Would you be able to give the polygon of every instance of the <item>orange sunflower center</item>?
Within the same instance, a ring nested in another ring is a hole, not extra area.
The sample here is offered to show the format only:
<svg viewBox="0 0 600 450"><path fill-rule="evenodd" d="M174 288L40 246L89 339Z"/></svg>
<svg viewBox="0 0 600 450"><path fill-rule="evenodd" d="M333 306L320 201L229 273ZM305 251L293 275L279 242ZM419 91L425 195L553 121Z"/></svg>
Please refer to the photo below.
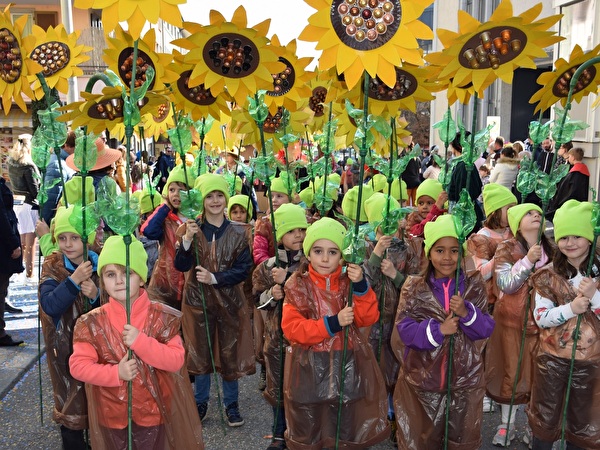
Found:
<svg viewBox="0 0 600 450"><path fill-rule="evenodd" d="M281 72L277 74L272 74L273 80L273 90L267 91L267 94L271 96L280 96L284 95L290 91L294 85L295 81L295 72L292 64L286 59L280 56L279 61L285 64L286 68Z"/></svg>
<svg viewBox="0 0 600 450"><path fill-rule="evenodd" d="M213 104L217 98L213 96L210 90L205 88L203 83L190 89L188 84L192 70L183 72L177 82L178 89L184 97L193 103L204 106Z"/></svg>
<svg viewBox="0 0 600 450"><path fill-rule="evenodd" d="M61 70L70 62L70 50L68 46L63 43L54 41L50 41L35 47L30 56L31 58L43 67L44 76L49 77Z"/></svg>
<svg viewBox="0 0 600 450"><path fill-rule="evenodd" d="M151 67L155 70L157 70L148 54L139 49L136 61L136 71L134 84L136 88L142 86L146 79L146 72L149 67ZM133 68L133 48L126 48L120 52L118 59L119 70L119 74L122 80L123 80L130 84L133 76L132 72ZM149 89L153 88L155 80L152 80L150 84Z"/></svg>
<svg viewBox="0 0 600 450"><path fill-rule="evenodd" d="M11 31L6 28L2 28L0 31L0 78L7 83L11 84L16 82L20 78L22 69L23 60L17 38Z"/></svg>
<svg viewBox="0 0 600 450"><path fill-rule="evenodd" d="M563 72L554 85L552 89L553 94L557 97L568 97L568 94L571 80L574 74L579 67L579 65L570 68ZM581 74L577 83L574 88L573 94L574 94L584 89L590 85L596 76L597 71L595 66L592 65L586 68Z"/></svg>
<svg viewBox="0 0 600 450"><path fill-rule="evenodd" d="M208 41L203 50L203 58L208 67L215 73L232 78L242 78L251 74L258 68L260 61L259 51L253 42L249 39L242 35L236 34L221 34L216 36L209 43Z"/></svg>
<svg viewBox="0 0 600 450"><path fill-rule="evenodd" d="M396 101L408 97L414 93L418 87L418 83L415 77L411 74L401 69L396 69L396 84L391 88L381 81L380 77L370 78L368 94L370 98L382 101Z"/></svg>
<svg viewBox="0 0 600 450"><path fill-rule="evenodd" d="M309 99L309 107L314 113L314 117L319 117L323 116L324 112L324 108L323 104L326 98L327 94L327 90L324 86L319 86L313 89L311 97Z"/></svg>
<svg viewBox="0 0 600 450"><path fill-rule="evenodd" d="M93 119L108 120L112 121L124 117L123 109L124 103L123 99L119 97L119 98L106 99L100 101L88 109L88 116ZM148 98L145 97L138 102L138 106L141 107L148 102Z"/></svg>
<svg viewBox="0 0 600 450"><path fill-rule="evenodd" d="M516 58L520 55L527 42L527 36L524 32L517 28L509 27L494 27L473 36L464 45L459 53L459 62L463 67L471 69L498 69L499 66Z"/></svg>
<svg viewBox="0 0 600 450"><path fill-rule="evenodd" d="M389 0L385 1L373 0L334 0L331 7L330 18L336 34L343 43L354 50L371 50L383 46L395 35L401 22L402 12L400 0Z"/></svg>
<svg viewBox="0 0 600 450"><path fill-rule="evenodd" d="M275 115L269 114L267 118L264 123L263 129L265 133L270 133L272 134L278 131L281 124L282 116L282 109L283 108L279 107Z"/></svg>

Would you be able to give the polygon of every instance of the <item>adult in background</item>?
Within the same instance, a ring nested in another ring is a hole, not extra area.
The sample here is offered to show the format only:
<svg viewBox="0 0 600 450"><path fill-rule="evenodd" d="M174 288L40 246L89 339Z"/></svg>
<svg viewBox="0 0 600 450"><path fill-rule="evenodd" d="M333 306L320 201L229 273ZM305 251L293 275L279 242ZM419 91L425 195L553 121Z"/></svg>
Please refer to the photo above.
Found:
<svg viewBox="0 0 600 450"><path fill-rule="evenodd" d="M516 153L511 145L507 145L502 149L500 158L495 165L491 172L490 183L496 183L504 186L510 190L515 182L519 169L519 165L520 161L516 158Z"/></svg>
<svg viewBox="0 0 600 450"><path fill-rule="evenodd" d="M170 170L172 170L175 165L175 160L172 147L169 145L165 147L165 152L159 158L157 164L158 171L159 181L157 185L157 189L161 192L168 178Z"/></svg>
<svg viewBox="0 0 600 450"><path fill-rule="evenodd" d="M414 206L416 205L416 191L419 186L421 182L420 175L420 163L419 159L415 157L410 160L407 165L405 170L400 178L407 184L407 190L408 198L407 204ZM409 148L404 151L401 156L404 156L408 152L412 151L412 143Z"/></svg>
<svg viewBox="0 0 600 450"><path fill-rule="evenodd" d="M36 236L35 238L35 226L39 217L39 205L37 200L40 175L38 169L32 160L31 151L31 134L21 134L9 152L8 167L8 172L13 194L24 196L24 202L16 211L26 271L26 282L33 284L37 283L33 274Z"/></svg>
<svg viewBox="0 0 600 450"><path fill-rule="evenodd" d="M61 174L61 165L62 167L62 176L65 183L74 175L75 171L68 167L65 162L67 157L75 152L76 135L73 131L69 131L65 143L60 151L60 161L55 152L52 153L45 173L44 182L45 186L50 186L56 180L60 178ZM58 201L62 194L62 183L58 183L47 190L48 197L42 208L40 214L43 221L49 224L55 214Z"/></svg>
<svg viewBox="0 0 600 450"><path fill-rule="evenodd" d="M2 235L0 242L0 347L16 346L24 342L21 340L14 340L10 335L6 334L4 318L5 308L5 302L7 298L9 281L12 274L23 272L21 243L16 215L13 209L13 195L11 191L8 187L4 178L0 177L0 232Z"/></svg>
<svg viewBox="0 0 600 450"><path fill-rule="evenodd" d="M550 174L553 159L554 155L553 150L553 141L551 138L547 138L542 141L541 149L538 149L535 154L536 161L540 170L544 171L545 173Z"/></svg>

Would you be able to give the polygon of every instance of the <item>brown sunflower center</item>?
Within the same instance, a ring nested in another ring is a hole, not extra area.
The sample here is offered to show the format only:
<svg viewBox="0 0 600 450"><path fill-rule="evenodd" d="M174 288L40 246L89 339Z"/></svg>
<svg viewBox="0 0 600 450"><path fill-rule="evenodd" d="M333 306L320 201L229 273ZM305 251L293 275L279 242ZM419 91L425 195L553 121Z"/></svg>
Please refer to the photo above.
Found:
<svg viewBox="0 0 600 450"><path fill-rule="evenodd" d="M273 90L267 91L267 94L271 96L282 96L289 92L293 88L295 81L295 71L293 65L286 59L280 56L279 61L285 64L286 68L281 72L277 74L272 74L273 80Z"/></svg>
<svg viewBox="0 0 600 450"><path fill-rule="evenodd" d="M63 69L70 61L70 50L67 44L55 41L50 41L35 47L30 56L32 59L43 67L44 76L49 77Z"/></svg>
<svg viewBox="0 0 600 450"><path fill-rule="evenodd" d="M314 117L319 117L323 116L324 112L324 106L323 104L326 98L327 94L327 89L321 85L317 87L312 90L312 95L309 99L309 107L314 113Z"/></svg>
<svg viewBox="0 0 600 450"><path fill-rule="evenodd" d="M263 129L265 133L275 134L278 131L281 124L282 116L282 109L283 108L279 107L275 116L270 113L264 123Z"/></svg>
<svg viewBox="0 0 600 450"><path fill-rule="evenodd" d="M131 85L133 65L133 48L129 47L121 51L118 58L119 74L120 78L129 86ZM146 79L146 72L149 67L152 67L156 73L156 68L152 60L147 53L139 49L138 52L136 62L136 71L134 84L136 88L142 86ZM149 89L153 88L156 79L153 79L150 84Z"/></svg>
<svg viewBox="0 0 600 450"><path fill-rule="evenodd" d="M11 31L6 28L2 28L0 31L0 78L4 81L9 84L15 83L21 76L23 61L20 48L16 36Z"/></svg>
<svg viewBox="0 0 600 450"><path fill-rule="evenodd" d="M203 58L208 67L216 73L231 78L241 78L251 74L258 68L260 61L260 56L257 48L251 40L242 35L236 34L221 34L214 37L211 41L206 44L203 50Z"/></svg>
<svg viewBox="0 0 600 450"><path fill-rule="evenodd" d="M122 97L117 97L119 98L105 99L101 100L88 109L88 116L93 119L106 120L112 121L124 117L123 110L124 103ZM148 98L144 97L139 103L140 108L148 102Z"/></svg>
<svg viewBox="0 0 600 450"><path fill-rule="evenodd" d="M494 27L476 34L467 41L459 53L459 61L462 66L471 69L498 69L500 65L511 61L516 58L521 54L527 43L527 36L524 32L517 28L511 27Z"/></svg>
<svg viewBox="0 0 600 450"><path fill-rule="evenodd" d="M166 103L159 105L156 109L156 113L152 114L154 122L159 123L160 123L167 119L170 109L170 105L167 103Z"/></svg>
<svg viewBox="0 0 600 450"><path fill-rule="evenodd" d="M400 0L333 0L331 7L330 16L333 27L339 39L346 45L355 50L371 50L381 47L391 40L398 30L402 16L402 10Z"/></svg>
<svg viewBox="0 0 600 450"><path fill-rule="evenodd" d="M392 88L383 83L379 77L371 78L370 81L368 94L370 98L381 101L396 101L408 97L414 93L418 87L418 83L415 77L411 74L401 69L396 69L396 82Z"/></svg>
<svg viewBox="0 0 600 450"><path fill-rule="evenodd" d="M568 97L568 94L572 78L579 66L578 65L568 69L562 73L555 83L552 89L554 96L559 97ZM597 68L593 65L583 70L574 88L573 93L574 94L583 90L591 84L595 78L597 73Z"/></svg>
<svg viewBox="0 0 600 450"><path fill-rule="evenodd" d="M189 84L190 75L193 71L189 70L182 73L177 82L178 89L186 99L196 104L205 106L213 104L217 99L211 93L210 89L206 89L203 83L190 89Z"/></svg>

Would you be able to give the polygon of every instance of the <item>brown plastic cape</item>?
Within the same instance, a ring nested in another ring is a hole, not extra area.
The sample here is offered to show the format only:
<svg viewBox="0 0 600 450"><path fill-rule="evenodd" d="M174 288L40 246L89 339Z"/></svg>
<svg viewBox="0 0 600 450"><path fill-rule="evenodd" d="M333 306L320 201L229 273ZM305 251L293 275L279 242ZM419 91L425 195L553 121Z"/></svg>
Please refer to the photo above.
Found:
<svg viewBox="0 0 600 450"><path fill-rule="evenodd" d="M409 348L398 338L392 340L392 345L402 363L394 395L394 401L398 431L398 449L438 449L442 447L444 437L447 376L450 338L446 337L442 345L430 351L418 351ZM472 450L479 449L481 445L482 403L485 386L482 351L485 340L472 341L459 329L454 335L454 347L452 371L452 398L449 421L449 449ZM418 322L431 319L441 323L446 319L447 315L422 276L407 278L402 289L396 324L408 317ZM485 286L479 272L465 278L465 291L461 296L483 311L487 311Z"/></svg>
<svg viewBox="0 0 600 450"><path fill-rule="evenodd" d="M290 450L315 450L335 447L336 428L340 388L341 365L344 333L340 332L319 344L311 346L292 345L287 349L284 377L284 401L288 426L286 433L286 443ZM384 382L373 353L357 327L349 326L343 406L341 416L339 449L364 449L386 439L390 432L387 422L387 395ZM325 316L336 315L346 304L349 282L346 276L342 276L338 292L320 290L310 280L308 274L297 271L285 285L285 302L295 307L307 318L321 320Z"/></svg>
<svg viewBox="0 0 600 450"><path fill-rule="evenodd" d="M202 430L187 372L184 368L175 373L155 369L143 362L133 354L137 361L140 372L133 381L133 394L134 448L157 450L203 450ZM127 448L127 383L123 383L118 387L103 387L86 384L86 390L88 397L91 444L94 450L110 450L118 448ZM127 352L121 334L111 325L109 317L103 309L99 308L81 317L76 326L74 338L76 342L84 342L93 346L99 356L98 364L117 364ZM179 333L181 316L180 312L164 304L151 302L145 324L141 331L162 343L166 343ZM160 416L160 431L158 440L153 432L156 428L147 427L142 432L136 422L136 418L146 418L151 412ZM117 423L126 425L120 432L109 432L107 427Z"/></svg>
<svg viewBox="0 0 600 450"><path fill-rule="evenodd" d="M467 243L468 252L476 257L490 261L494 258L498 244L495 240L485 235L474 233L469 236ZM492 277L484 281L485 283L489 306L494 305L498 297L498 288Z"/></svg>
<svg viewBox="0 0 600 450"><path fill-rule="evenodd" d="M70 308L64 312L58 324L55 326L51 317L44 313L40 305L40 318L46 346L46 353L50 376L53 388L54 403L53 416L54 421L73 430L80 430L88 428L87 407L87 402L83 383L73 378L70 373L69 366L69 358L72 353L72 346L73 332L77 318L85 313L85 297L80 293ZM63 253L55 252L46 257L42 269L40 285L48 279L52 279L59 283L65 280L70 274L64 267ZM98 279L95 273L92 280L97 284Z"/></svg>

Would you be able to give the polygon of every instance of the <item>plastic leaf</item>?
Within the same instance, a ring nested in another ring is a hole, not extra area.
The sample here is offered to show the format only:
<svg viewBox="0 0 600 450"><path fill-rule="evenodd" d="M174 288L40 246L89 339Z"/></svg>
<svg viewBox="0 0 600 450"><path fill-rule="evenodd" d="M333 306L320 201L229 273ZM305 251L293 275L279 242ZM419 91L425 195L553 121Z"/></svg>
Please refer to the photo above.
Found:
<svg viewBox="0 0 600 450"><path fill-rule="evenodd" d="M461 141L464 146L462 155L467 167L473 166L475 162L481 155L486 148L487 148L490 137L490 132L494 125L495 124L490 124L484 129L477 132L474 137L470 136L466 137L461 133ZM472 138L474 142L470 142Z"/></svg>
<svg viewBox="0 0 600 450"><path fill-rule="evenodd" d="M597 236L595 237L600 236L600 203L597 203L599 202L595 200L591 203L593 204L592 214L592 218L591 220L594 231L594 235ZM596 198L596 194L595 190L592 189L593 193L593 197Z"/></svg>
<svg viewBox="0 0 600 450"><path fill-rule="evenodd" d="M388 140L391 135L392 129L387 119L380 116L370 115L368 117L368 128L373 128L380 134Z"/></svg>
<svg viewBox="0 0 600 450"><path fill-rule="evenodd" d="M275 157L271 154L267 156L261 156L253 158L250 165L257 177L260 181L265 182L275 176L277 169L277 161Z"/></svg>
<svg viewBox="0 0 600 450"><path fill-rule="evenodd" d="M52 141L49 141L44 138L42 131L42 127L38 127L35 132L31 140L32 150L31 152L33 161L38 168L42 171L45 171L47 167L50 160L51 153L51 149L49 145Z"/></svg>
<svg viewBox="0 0 600 450"><path fill-rule="evenodd" d="M181 200L180 209L181 213L186 217L191 218L195 218L202 212L203 206L203 201L201 193L197 189L192 189L187 191L184 190L180 191L180 196Z"/></svg>
<svg viewBox="0 0 600 450"><path fill-rule="evenodd" d="M97 209L94 203L84 206L79 202L74 205L74 210L69 218L69 222L80 236L87 236L96 230L100 223L100 217L97 213ZM85 214L85 230L84 227L83 218Z"/></svg>
<svg viewBox="0 0 600 450"><path fill-rule="evenodd" d="M448 162L444 162L443 158L439 157L438 164L441 169L440 173L438 177L438 180L442 185L446 192L451 181L452 173L455 165L461 158L455 158Z"/></svg>
<svg viewBox="0 0 600 450"><path fill-rule="evenodd" d="M314 203L318 211L324 212L328 211L333 207L334 201L327 193L323 194L323 192L320 188L319 190L315 191L314 199Z"/></svg>
<svg viewBox="0 0 600 450"><path fill-rule="evenodd" d="M355 232L355 226L353 221L342 215L335 213L336 217L344 222L347 229L347 232L342 245L342 256L347 263L360 264L366 260L367 246L366 236L369 234L374 232L372 225L366 224L360 227L358 233Z"/></svg>
<svg viewBox="0 0 600 450"><path fill-rule="evenodd" d="M133 234L139 224L140 218L140 206L137 197L129 196L129 202L127 202L125 193L120 193L113 201L108 203L108 208L102 211L102 215L105 221L109 226L113 230L120 235L125 236L131 234Z"/></svg>
<svg viewBox="0 0 600 450"><path fill-rule="evenodd" d="M383 214L383 218L379 225L384 235L391 235L395 234L398 230L398 222L404 218L408 214L414 210L411 208L397 208L388 212L389 204L389 200L386 204L386 208L384 208ZM377 223L374 228L377 229Z"/></svg>
<svg viewBox="0 0 600 450"><path fill-rule="evenodd" d="M201 138L203 137L209 132L213 125L215 120L212 116L209 115L197 121L195 121L193 125L196 130Z"/></svg>
<svg viewBox="0 0 600 450"><path fill-rule="evenodd" d="M40 208L47 201L48 197L48 191L49 191L56 185L60 183L60 178L53 179L49 184L45 183L41 183L37 198Z"/></svg>
<svg viewBox="0 0 600 450"><path fill-rule="evenodd" d="M172 128L167 131L171 143L174 149L180 156L183 162L185 160L185 155L192 146L192 133L190 128L191 124L191 120L187 116L183 116L178 121L176 127Z"/></svg>
<svg viewBox="0 0 600 450"><path fill-rule="evenodd" d="M264 101L266 90L259 90L255 97L248 96L249 103L248 112L250 115L259 126L262 126L267 118L269 113L268 108Z"/></svg>
<svg viewBox="0 0 600 450"><path fill-rule="evenodd" d="M393 176L396 178L400 177L405 171L410 161L414 158L419 156L422 152L419 144L416 144L412 150L407 154L398 158L394 163L393 172Z"/></svg>
<svg viewBox="0 0 600 450"><path fill-rule="evenodd" d="M567 110L559 107L554 107L555 115L555 119L552 128L552 134L558 145L567 142L572 141L577 131L585 129L590 126L583 121L571 120L567 113Z"/></svg>
<svg viewBox="0 0 600 450"><path fill-rule="evenodd" d="M345 101L345 107L348 114L348 115L358 123L363 118L364 114L364 113L363 109L355 108L354 107L351 102L347 99Z"/></svg>
<svg viewBox="0 0 600 450"><path fill-rule="evenodd" d="M476 215L473 202L467 190L464 187L460 194L459 199L452 211L453 222L460 242L462 244L473 229L476 223Z"/></svg>
<svg viewBox="0 0 600 450"><path fill-rule="evenodd" d="M67 127L65 123L56 121L61 114L57 109L61 106L56 102L47 109L38 111L38 118L39 118L41 131L44 137L49 144L60 147L65 143L67 136Z"/></svg>
<svg viewBox="0 0 600 450"><path fill-rule="evenodd" d="M354 138L354 142L362 151L372 147L375 141L374 134L369 130L364 132L362 127L358 127L355 132Z"/></svg>
<svg viewBox="0 0 600 450"><path fill-rule="evenodd" d="M535 148L541 144L543 140L545 140L550 134L550 128L551 122L547 122L543 124L538 121L531 121L529 127L529 136L530 136Z"/></svg>
<svg viewBox="0 0 600 450"><path fill-rule="evenodd" d="M558 165L555 165L549 175L542 171L538 171L537 186L536 184L535 192L540 198L543 204L548 204L557 191L559 182L568 172L570 168L568 164L562 164Z"/></svg>
<svg viewBox="0 0 600 450"><path fill-rule="evenodd" d="M76 135L76 144L74 154L74 164L82 173L86 173L95 165L97 158L97 149L95 143L97 137L93 134L86 135L81 128L75 131Z"/></svg>
<svg viewBox="0 0 600 450"><path fill-rule="evenodd" d="M433 125L433 128L438 130L438 134L440 139L445 144L446 148L454 138L456 134L456 124L452 117L450 109L445 112L443 120Z"/></svg>
<svg viewBox="0 0 600 450"><path fill-rule="evenodd" d="M516 188L522 195L523 201L531 193L534 191L537 183L538 173L539 170L536 163L530 155L526 154L524 158L522 159L516 181Z"/></svg>

